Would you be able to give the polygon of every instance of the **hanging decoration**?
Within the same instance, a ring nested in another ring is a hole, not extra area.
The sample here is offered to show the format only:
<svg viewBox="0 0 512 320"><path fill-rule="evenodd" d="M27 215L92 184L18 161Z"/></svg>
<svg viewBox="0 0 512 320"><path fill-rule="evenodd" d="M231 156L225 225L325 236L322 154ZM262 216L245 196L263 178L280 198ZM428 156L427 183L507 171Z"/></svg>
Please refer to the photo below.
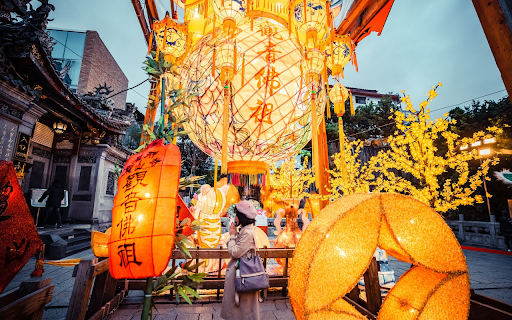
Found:
<svg viewBox="0 0 512 320"><path fill-rule="evenodd" d="M345 115L345 103L349 97L349 93L348 89L344 87L341 83L335 83L330 90L329 95L330 100L331 100L334 105L334 113L339 117L343 116L344 113Z"/></svg>
<svg viewBox="0 0 512 320"><path fill-rule="evenodd" d="M327 66L331 71L333 77L340 77L344 78L344 68L351 59L353 52L352 47L353 49L352 41L349 35L339 36L341 35L333 35L333 39L326 47L327 62Z"/></svg>
<svg viewBox="0 0 512 320"><path fill-rule="evenodd" d="M40 249L43 244L38 233L28 207L23 193L19 185L15 170L12 162L4 161L0 161L0 258L0 291L1 293L19 271L23 268L33 254Z"/></svg>
<svg viewBox="0 0 512 320"><path fill-rule="evenodd" d="M231 35L235 32L237 26L246 15L247 8L245 0L212 0L213 4L213 8L215 15L215 19L217 19L221 22L223 27L223 31Z"/></svg>
<svg viewBox="0 0 512 320"><path fill-rule="evenodd" d="M155 38L157 46L157 52L163 53L166 61L173 62L179 61L179 60L185 53L187 49L187 42L188 24L186 23L182 24L178 23L171 18L168 12L167 13L163 20L153 21L151 37ZM151 50L152 41L150 41L150 48Z"/></svg>
<svg viewBox="0 0 512 320"><path fill-rule="evenodd" d="M91 247L93 251L93 254L97 257L108 257L109 253L108 244L111 233L112 228L108 228L105 232L91 231Z"/></svg>
<svg viewBox="0 0 512 320"><path fill-rule="evenodd" d="M317 47L318 41L324 38L328 28L328 20L329 10L326 1L320 0L297 0L292 1L291 10L293 17L293 23L299 35L299 39L305 44L307 48L312 48Z"/></svg>
<svg viewBox="0 0 512 320"><path fill-rule="evenodd" d="M198 231L198 239L199 245L203 248L215 248L220 243L222 232L222 226L220 218L226 203L226 195L229 189L229 185L225 185L221 188L215 189L206 184L206 185L201 186L200 192L197 203L195 206L194 214L194 218L201 220L201 230Z"/></svg>
<svg viewBox="0 0 512 320"><path fill-rule="evenodd" d="M357 283L372 259L377 246L396 258L413 265L399 280L386 296L378 315L378 319L467 319L469 314L470 290L469 276L465 258L458 242L453 233L440 215L427 205L411 197L390 193L354 194L342 197L324 208L305 231L294 253L294 266L291 270L289 284L290 301L297 320L339 318L340 313L355 319L365 318L343 298Z"/></svg>
<svg viewBox="0 0 512 320"><path fill-rule="evenodd" d="M289 207L284 210L285 211L286 225L284 229L277 235L273 248L285 248L283 247L295 248L299 242L302 236L302 232L297 223L298 213L298 207ZM280 265L284 267L287 259L281 258L277 258L276 260ZM292 265L293 259L289 259L289 266L291 269Z"/></svg>
<svg viewBox="0 0 512 320"><path fill-rule="evenodd" d="M110 272L115 279L129 278L143 278L160 276L167 266L169 261L174 243L175 231L176 210L181 163L181 158L179 148L173 144L164 145L164 140L160 139L153 142L142 152L131 156L126 163L118 182L118 191L114 199L114 207L112 211L112 227L109 244L109 256Z"/></svg>
<svg viewBox="0 0 512 320"><path fill-rule="evenodd" d="M321 167L319 158L319 154L318 129L321 124L321 120L325 117L318 117L318 113L317 94L320 89L319 82L321 76L325 68L325 54L317 49L309 49L306 54L303 64L303 69L304 67L307 88L311 91L311 100L310 107L311 111L312 141L313 166L315 169L315 178L316 186L320 189L320 177L321 173L320 169Z"/></svg>

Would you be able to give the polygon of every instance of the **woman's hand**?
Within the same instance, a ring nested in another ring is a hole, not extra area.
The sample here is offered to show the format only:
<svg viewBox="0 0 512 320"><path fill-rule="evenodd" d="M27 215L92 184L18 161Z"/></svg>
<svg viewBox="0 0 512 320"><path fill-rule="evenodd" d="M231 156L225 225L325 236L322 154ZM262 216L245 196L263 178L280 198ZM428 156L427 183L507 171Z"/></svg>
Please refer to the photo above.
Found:
<svg viewBox="0 0 512 320"><path fill-rule="evenodd" d="M231 235L236 235L237 231L236 227L234 223L232 223L230 224L229 233Z"/></svg>

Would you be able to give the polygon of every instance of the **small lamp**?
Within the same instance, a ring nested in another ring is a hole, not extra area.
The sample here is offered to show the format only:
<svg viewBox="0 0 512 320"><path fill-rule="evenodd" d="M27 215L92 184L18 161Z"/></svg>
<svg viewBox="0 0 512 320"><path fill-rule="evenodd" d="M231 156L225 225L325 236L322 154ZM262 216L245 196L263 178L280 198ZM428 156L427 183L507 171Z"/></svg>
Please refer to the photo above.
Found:
<svg viewBox="0 0 512 320"><path fill-rule="evenodd" d="M319 80L319 77L322 73L324 69L324 64L325 54L317 49L309 49L306 54L304 62L305 71L306 77L306 81L308 88L316 91L316 87Z"/></svg>
<svg viewBox="0 0 512 320"><path fill-rule="evenodd" d="M54 123L53 126L53 130L54 128L55 133L60 134L64 133L65 132L67 128L67 124L64 123L59 120L59 121Z"/></svg>

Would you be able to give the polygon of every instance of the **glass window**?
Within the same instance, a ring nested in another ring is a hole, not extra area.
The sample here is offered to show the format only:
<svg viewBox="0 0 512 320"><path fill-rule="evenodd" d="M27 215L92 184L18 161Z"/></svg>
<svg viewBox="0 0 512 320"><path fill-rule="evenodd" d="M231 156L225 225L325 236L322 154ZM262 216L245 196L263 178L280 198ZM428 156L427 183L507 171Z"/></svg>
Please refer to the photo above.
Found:
<svg viewBox="0 0 512 320"><path fill-rule="evenodd" d="M90 182L91 178L92 166L82 166L81 168L79 180L78 190L81 191L89 191Z"/></svg>
<svg viewBox="0 0 512 320"><path fill-rule="evenodd" d="M64 189L67 183L67 175L68 167L66 166L61 166L57 165L55 169L55 173L54 180L59 180L60 184Z"/></svg>
<svg viewBox="0 0 512 320"><path fill-rule="evenodd" d="M52 57L55 59L62 59L64 55L64 51L65 47L64 46L66 43L67 33L66 31L54 30L49 30L50 34L50 36L54 38L56 40L58 40L58 42L54 44L53 50L52 53Z"/></svg>
<svg viewBox="0 0 512 320"><path fill-rule="evenodd" d="M45 163L36 161L34 161L32 166L29 183L29 188L40 188L42 187L43 175L44 175Z"/></svg>
<svg viewBox="0 0 512 320"><path fill-rule="evenodd" d="M356 103L361 104L365 104L366 102L366 98L364 97L356 96Z"/></svg>
<svg viewBox="0 0 512 320"><path fill-rule="evenodd" d="M81 60L83 55L84 50L85 40L86 34L81 32L68 32L67 35L66 47L64 53L64 59L77 59Z"/></svg>

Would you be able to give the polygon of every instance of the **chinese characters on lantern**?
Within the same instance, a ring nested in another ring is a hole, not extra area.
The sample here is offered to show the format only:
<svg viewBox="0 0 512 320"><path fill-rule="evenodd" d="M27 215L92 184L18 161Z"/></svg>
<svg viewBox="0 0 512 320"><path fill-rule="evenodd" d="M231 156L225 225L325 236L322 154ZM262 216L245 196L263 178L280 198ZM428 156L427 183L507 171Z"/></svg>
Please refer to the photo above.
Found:
<svg viewBox="0 0 512 320"><path fill-rule="evenodd" d="M284 40L278 33L277 28L272 26L269 24L259 25L259 30L262 36L268 36L268 42L265 46L265 50L259 51L256 53L262 55L267 63L267 65L263 67L256 73L255 78L258 82L257 83L258 90L265 86L265 89L269 91L270 96L274 95L274 90L280 89L281 85L279 79L280 73L276 71L275 67L273 65L276 61L277 54L281 54L282 52L276 49L277 43L273 42L273 39L278 40ZM252 108L253 113L250 117L255 119L255 123L262 123L273 124L271 117L274 107L272 103L267 103L266 101L258 100L257 106Z"/></svg>
<svg viewBox="0 0 512 320"><path fill-rule="evenodd" d="M181 168L181 157L178 148L174 145L164 145L163 140L158 140L149 145L146 150L129 158L118 181L118 192L114 199L112 231L110 235L109 246L110 265L112 276L117 279L124 278L143 278L160 275L167 265L172 251L162 248L171 248L174 244L175 221L179 180Z"/></svg>
<svg viewBox="0 0 512 320"><path fill-rule="evenodd" d="M152 168L162 161L158 156L159 151L152 151L143 156L139 155L136 159L135 163L129 165L125 168L126 173L132 173L127 176L125 183L121 186L125 193L125 200L122 204L124 207L124 214L117 226L119 229L119 238L124 239L134 233L136 229L138 220L133 217L137 210L137 203L145 198L139 195L144 193L140 190L149 185L144 182L147 172L146 168ZM126 267L131 263L141 264L143 262L137 261L135 251L135 243L131 243L117 246L119 256L121 261L119 266Z"/></svg>

